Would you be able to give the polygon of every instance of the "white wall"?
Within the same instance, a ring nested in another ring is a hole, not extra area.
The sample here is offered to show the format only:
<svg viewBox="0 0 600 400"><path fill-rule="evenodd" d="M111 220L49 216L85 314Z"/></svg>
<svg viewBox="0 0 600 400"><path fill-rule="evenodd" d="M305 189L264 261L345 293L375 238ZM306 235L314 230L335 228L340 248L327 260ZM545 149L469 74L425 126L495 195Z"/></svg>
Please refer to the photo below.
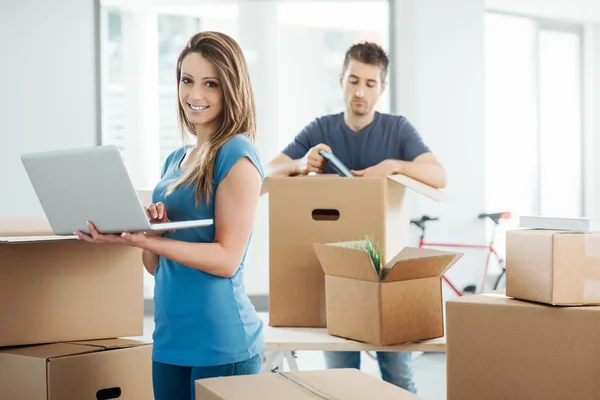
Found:
<svg viewBox="0 0 600 400"><path fill-rule="evenodd" d="M41 208L20 162L20 154L24 152L81 146L94 145L98 136L96 47L95 28L95 4L93 0L67 0L60 2L38 0L0 1L0 45L2 61L0 65L0 169L2 176L0 203L0 217L18 217L43 216Z"/></svg>
<svg viewBox="0 0 600 400"><path fill-rule="evenodd" d="M486 0L486 7L491 10L507 12L544 18L564 20L576 22L585 21L600 21L600 1L596 0Z"/></svg>
<svg viewBox="0 0 600 400"><path fill-rule="evenodd" d="M447 169L449 182L447 191L454 199L444 203L437 203L422 197L415 198L411 211L413 215L428 214L441 217L440 222L432 223L427 234L428 239L443 241L485 242L485 226L476 216L485 210L484 158L485 154L484 113L484 0L427 0L397 0L394 19L396 45L391 51L397 91L397 112L407 117L419 130L425 141ZM448 274L461 287L472 282L478 282L483 275L481 269L483 265L482 252L475 251L466 256L461 264L450 270Z"/></svg>
<svg viewBox="0 0 600 400"><path fill-rule="evenodd" d="M600 23L591 23L586 26L585 33L585 49L587 56L585 63L585 75L587 80L585 90L586 107L584 112L586 120L585 123L587 145L586 148L586 155L588 162L586 184L591 188L586 198L587 215L594 218L600 218L600 157L597 156L600 154Z"/></svg>

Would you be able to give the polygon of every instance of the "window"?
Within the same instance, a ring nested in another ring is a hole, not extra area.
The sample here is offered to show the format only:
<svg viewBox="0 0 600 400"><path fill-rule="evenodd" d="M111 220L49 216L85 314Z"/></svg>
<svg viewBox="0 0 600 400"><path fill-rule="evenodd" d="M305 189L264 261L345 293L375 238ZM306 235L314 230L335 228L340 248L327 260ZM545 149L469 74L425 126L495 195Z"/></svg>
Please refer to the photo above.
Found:
<svg viewBox="0 0 600 400"><path fill-rule="evenodd" d="M160 169L167 155L182 144L177 119L177 88L175 80L175 64L179 53L193 33L203 30L216 30L230 35L241 45L249 65L258 111L258 133L257 146L264 164L277 154L305 125L318 116L344 111L344 106L339 81L345 50L357 41L377 41L388 51L388 2L384 0L356 1L352 0L310 1L201 1L197 7L175 0L168 6L144 5L143 0L135 7L117 8L118 0L111 0L111 7L102 5L102 62L103 142L118 144L134 183L138 189L151 189L159 178ZM245 276L248 293L264 293L268 291L268 208L263 201L259 206L259 212L246 262L252 273ZM389 89L376 107L383 112L389 111ZM147 276L145 294L150 297L153 283L151 276Z"/></svg>
<svg viewBox="0 0 600 400"><path fill-rule="evenodd" d="M489 209L501 211L508 210L516 214L577 217L583 214L583 175L581 48L581 35L577 27L560 27L523 17L489 13L486 17L486 184L486 199Z"/></svg>
<svg viewBox="0 0 600 400"><path fill-rule="evenodd" d="M582 216L582 171L583 167L582 152L582 94L581 71L581 40L579 32L544 29L539 32L539 71L540 165L540 214L554 216L577 217Z"/></svg>

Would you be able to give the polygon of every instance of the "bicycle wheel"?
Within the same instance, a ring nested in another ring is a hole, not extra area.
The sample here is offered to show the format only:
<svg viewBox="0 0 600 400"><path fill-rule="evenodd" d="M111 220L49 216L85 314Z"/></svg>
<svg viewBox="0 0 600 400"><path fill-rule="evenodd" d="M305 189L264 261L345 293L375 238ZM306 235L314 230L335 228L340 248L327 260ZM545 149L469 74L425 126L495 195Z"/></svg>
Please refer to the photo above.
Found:
<svg viewBox="0 0 600 400"><path fill-rule="evenodd" d="M498 277L494 285L494 290L502 289L506 287L506 269L504 268L502 268L502 272L501 273Z"/></svg>

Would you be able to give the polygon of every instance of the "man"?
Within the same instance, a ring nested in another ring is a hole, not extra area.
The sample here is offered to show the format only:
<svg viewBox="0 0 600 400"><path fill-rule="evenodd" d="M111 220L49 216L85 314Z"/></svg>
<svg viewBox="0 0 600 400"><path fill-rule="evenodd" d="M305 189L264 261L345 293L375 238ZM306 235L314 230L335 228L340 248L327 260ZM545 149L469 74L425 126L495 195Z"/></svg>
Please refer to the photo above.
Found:
<svg viewBox="0 0 600 400"><path fill-rule="evenodd" d="M343 113L318 118L305 127L284 150L267 165L266 171L269 176L281 175L286 176L312 173L335 173L318 151L324 149L332 152L357 176L385 176L398 173L403 174L437 188L446 187L445 170L425 144L415 128L403 117L375 112L374 107L385 89L389 60L384 50L374 43L355 44L347 51L340 80L346 107ZM377 358L383 379L416 394L412 370L412 354L408 352L377 352ZM325 360L328 368L360 368L360 352L325 352Z"/></svg>

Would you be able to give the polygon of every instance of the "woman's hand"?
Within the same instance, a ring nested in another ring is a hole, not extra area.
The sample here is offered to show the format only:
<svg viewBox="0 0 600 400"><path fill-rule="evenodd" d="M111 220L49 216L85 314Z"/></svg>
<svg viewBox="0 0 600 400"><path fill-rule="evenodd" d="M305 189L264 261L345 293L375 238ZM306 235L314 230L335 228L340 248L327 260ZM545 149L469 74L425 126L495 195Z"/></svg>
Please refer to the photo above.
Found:
<svg viewBox="0 0 600 400"><path fill-rule="evenodd" d="M87 224L90 234L89 235L80 231L75 232L75 234L79 239L90 243L99 244L115 244L128 245L138 247L142 247L142 244L148 239L146 234L142 232L131 233L125 232L118 234L100 234L93 223L88 221Z"/></svg>
<svg viewBox="0 0 600 400"><path fill-rule="evenodd" d="M151 204L145 208L146 214L148 218L151 223L160 223L171 222L167 217L167 212L163 203L159 202L155 204ZM150 231L145 234L148 236L154 237L158 237L163 236L166 231ZM169 232L174 232L174 230L170 230Z"/></svg>

